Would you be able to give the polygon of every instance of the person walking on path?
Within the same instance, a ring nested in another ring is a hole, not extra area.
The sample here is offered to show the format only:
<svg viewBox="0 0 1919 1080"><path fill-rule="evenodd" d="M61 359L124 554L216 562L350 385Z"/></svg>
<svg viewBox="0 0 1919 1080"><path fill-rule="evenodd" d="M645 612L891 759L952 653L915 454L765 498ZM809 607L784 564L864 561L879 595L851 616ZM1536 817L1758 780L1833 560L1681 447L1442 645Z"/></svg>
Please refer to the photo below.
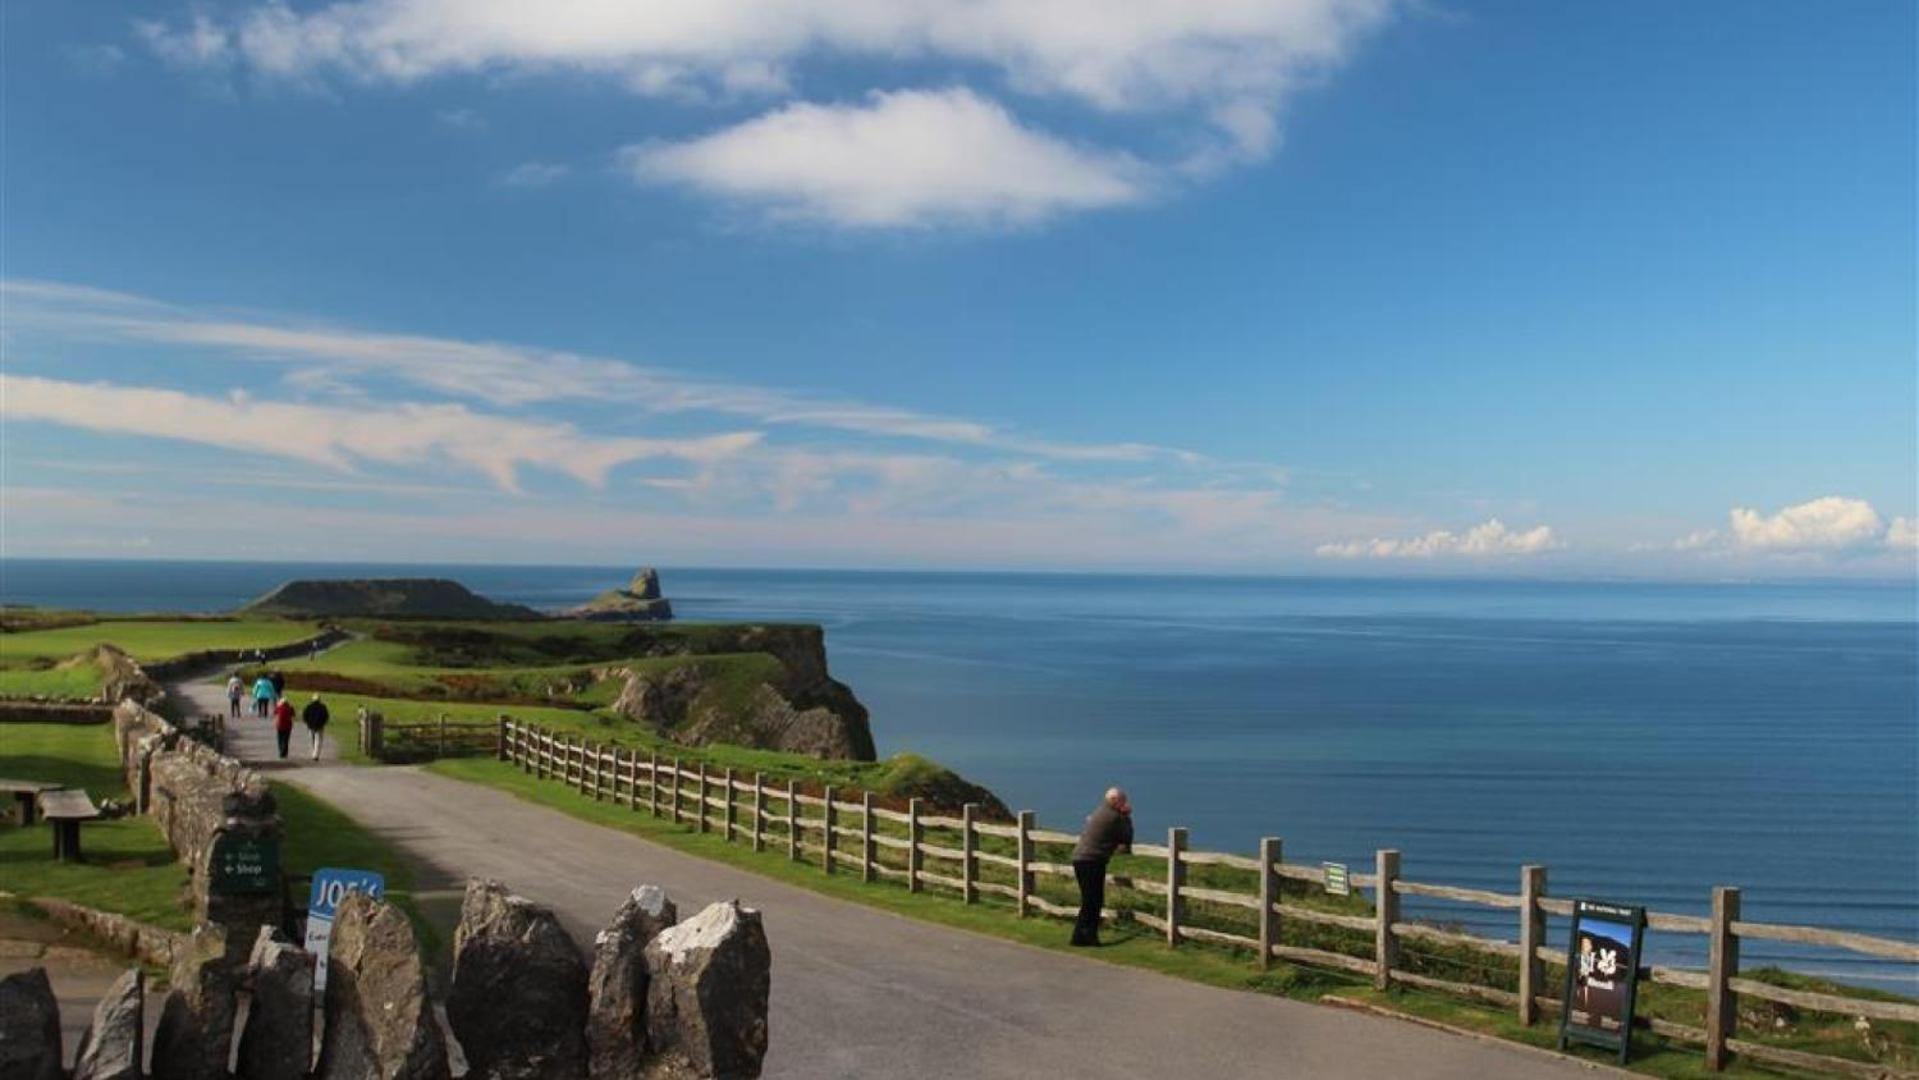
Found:
<svg viewBox="0 0 1919 1080"><path fill-rule="evenodd" d="M279 758L284 760L288 754L295 715L295 709L290 701L282 696L274 707L273 716Z"/></svg>
<svg viewBox="0 0 1919 1080"><path fill-rule="evenodd" d="M276 698L285 697L286 677L284 673L276 669L268 672L267 676L271 683Z"/></svg>
<svg viewBox="0 0 1919 1080"><path fill-rule="evenodd" d="M229 706L229 717L237 719L241 714L241 702L246 693L243 681L238 674L234 673L230 676L226 687Z"/></svg>
<svg viewBox="0 0 1919 1080"><path fill-rule="evenodd" d="M261 718L265 718L269 716L272 705L277 696L272 682L264 673L256 679L253 686L254 715Z"/></svg>
<svg viewBox="0 0 1919 1080"><path fill-rule="evenodd" d="M302 712L302 719L309 733L310 741L311 760L318 761L321 755L324 730L329 718L329 710L318 693L314 693Z"/></svg>
<svg viewBox="0 0 1919 1080"><path fill-rule="evenodd" d="M1100 945L1099 932L1108 864L1115 853L1131 854L1133 831L1130 802L1124 789L1114 787L1107 790L1099 806L1089 815L1072 855L1072 863L1082 899L1071 940L1073 946L1091 947Z"/></svg>

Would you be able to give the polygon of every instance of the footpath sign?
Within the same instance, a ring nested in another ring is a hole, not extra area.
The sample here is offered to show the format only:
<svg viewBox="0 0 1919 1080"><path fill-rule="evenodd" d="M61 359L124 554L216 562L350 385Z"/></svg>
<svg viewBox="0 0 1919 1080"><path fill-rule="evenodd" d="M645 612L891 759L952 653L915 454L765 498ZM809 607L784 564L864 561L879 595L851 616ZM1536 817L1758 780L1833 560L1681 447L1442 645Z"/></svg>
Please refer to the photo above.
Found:
<svg viewBox="0 0 1919 1080"><path fill-rule="evenodd" d="M384 896L384 875L370 871L341 868L321 868L313 875L305 937L304 949L316 958L314 985L316 994L325 988L330 938L335 914L341 901L350 893L364 893L376 900Z"/></svg>
<svg viewBox="0 0 1919 1080"><path fill-rule="evenodd" d="M222 831L215 837L211 862L210 891L223 894L252 894L277 892L280 888L279 842L277 838Z"/></svg>
<svg viewBox="0 0 1919 1080"><path fill-rule="evenodd" d="M1574 906L1559 1042L1561 1050L1573 1041L1617 1049L1622 1065L1628 1057L1645 923L1644 908L1577 900Z"/></svg>
<svg viewBox="0 0 1919 1080"><path fill-rule="evenodd" d="M1325 890L1328 895L1337 896L1350 896L1350 886L1349 869L1345 864L1329 862L1323 864Z"/></svg>

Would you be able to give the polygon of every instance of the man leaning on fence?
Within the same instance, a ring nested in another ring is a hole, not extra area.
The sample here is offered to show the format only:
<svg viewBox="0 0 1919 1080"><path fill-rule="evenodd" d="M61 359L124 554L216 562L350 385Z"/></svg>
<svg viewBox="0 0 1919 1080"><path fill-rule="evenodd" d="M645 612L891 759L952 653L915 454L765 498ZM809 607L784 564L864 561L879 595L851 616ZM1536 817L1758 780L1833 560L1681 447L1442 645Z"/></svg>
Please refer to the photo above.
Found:
<svg viewBox="0 0 1919 1080"><path fill-rule="evenodd" d="M1108 862L1116 852L1130 854L1133 838L1130 801L1124 790L1114 786L1106 792L1100 804L1088 817L1072 856L1074 869L1081 896L1081 903L1071 942L1075 946L1097 946Z"/></svg>

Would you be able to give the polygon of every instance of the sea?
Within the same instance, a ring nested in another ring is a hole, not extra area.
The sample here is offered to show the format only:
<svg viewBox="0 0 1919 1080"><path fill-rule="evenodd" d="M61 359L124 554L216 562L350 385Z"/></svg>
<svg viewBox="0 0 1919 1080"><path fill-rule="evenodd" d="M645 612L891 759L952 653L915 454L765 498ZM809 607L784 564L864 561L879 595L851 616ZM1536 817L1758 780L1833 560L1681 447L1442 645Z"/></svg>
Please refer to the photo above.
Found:
<svg viewBox="0 0 1919 1080"><path fill-rule="evenodd" d="M1187 827L1192 847L1253 854L1261 837L1282 837L1287 860L1370 871L1378 848L1398 849L1406 879L1516 893L1522 864L1548 866L1549 892L1705 915L1714 885L1740 886L1748 920L1808 924L1919 942L1919 597L1913 585L1483 581L661 568L663 587L682 620L800 620L824 625L831 669L868 706L881 754L911 749L950 766L1056 829L1073 831L1109 784L1130 790L1140 838L1161 842L1169 826ZM123 611L225 611L293 577L449 576L494 599L559 610L627 579L632 567L461 566L4 559L0 566L4 602ZM1830 950L1753 941L1741 947L1744 966L1777 963L1855 983L1919 993L1914 967ZM1512 913L1419 900L1409 913L1513 939ZM1649 954L1664 964L1704 965L1703 937L1653 934Z"/></svg>

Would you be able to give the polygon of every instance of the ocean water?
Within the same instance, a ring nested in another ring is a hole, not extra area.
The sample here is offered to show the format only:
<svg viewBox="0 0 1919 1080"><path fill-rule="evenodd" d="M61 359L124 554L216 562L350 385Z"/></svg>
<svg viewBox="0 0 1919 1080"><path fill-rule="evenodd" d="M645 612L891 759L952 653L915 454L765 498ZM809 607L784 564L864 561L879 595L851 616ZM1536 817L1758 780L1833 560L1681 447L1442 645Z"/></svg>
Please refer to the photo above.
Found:
<svg viewBox="0 0 1919 1080"><path fill-rule="evenodd" d="M1919 602L1911 585L1688 585L662 569L663 587L683 619L809 620L825 625L832 670L868 704L882 754L909 748L949 764L1055 828L1072 830L1109 783L1130 788L1142 839L1185 825L1195 847L1253 853L1261 836L1280 836L1292 861L1336 860L1369 871L1376 848L1399 848L1408 879L1515 892L1522 863L1547 864L1551 891L1704 915L1713 885L1740 885L1748 919L1821 925L1919 941ZM0 595L8 602L135 610L225 610L293 576L452 576L493 598L560 608L625 579L631 568L358 566L9 560L0 564ZM1915 990L1913 967L1814 949L1749 941L1743 963L1783 962L1847 979ZM1507 914L1424 902L1411 910L1511 938ZM1664 963L1703 964L1703 938L1656 934L1651 948Z"/></svg>

